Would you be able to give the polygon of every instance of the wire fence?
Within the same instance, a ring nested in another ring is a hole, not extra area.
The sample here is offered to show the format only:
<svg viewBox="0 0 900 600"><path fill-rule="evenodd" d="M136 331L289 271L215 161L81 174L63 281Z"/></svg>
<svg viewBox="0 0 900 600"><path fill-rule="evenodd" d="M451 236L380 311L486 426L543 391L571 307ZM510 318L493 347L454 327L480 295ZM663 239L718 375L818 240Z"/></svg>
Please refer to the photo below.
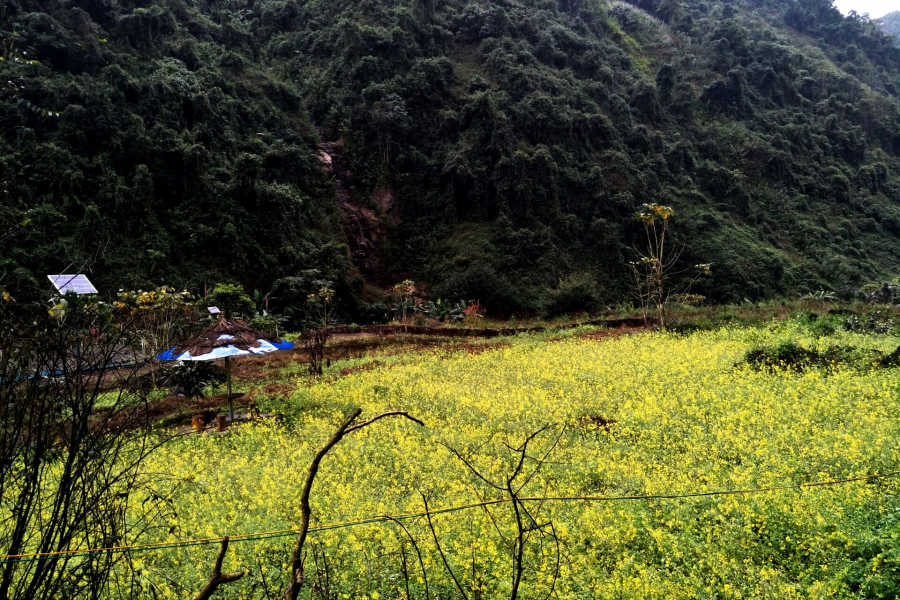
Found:
<svg viewBox="0 0 900 600"><path fill-rule="evenodd" d="M900 475L900 470L888 472L817 482L754 488L671 494L626 495L618 496L570 496L524 497L518 498L518 502L597 502L671 500L736 495L746 495L823 487L895 477ZM113 547L0 556L0 565L12 562L45 560L57 557L74 557L108 553L127 553L180 548L216 544L220 544L226 536L209 538L162 542ZM330 530L354 527L364 525L413 519L468 510L512 502L512 498L502 498L426 511L393 515L377 515L358 520L313 526L308 529L310 534ZM298 534L299 528L243 534L227 536L230 543L235 543L292 536Z"/></svg>

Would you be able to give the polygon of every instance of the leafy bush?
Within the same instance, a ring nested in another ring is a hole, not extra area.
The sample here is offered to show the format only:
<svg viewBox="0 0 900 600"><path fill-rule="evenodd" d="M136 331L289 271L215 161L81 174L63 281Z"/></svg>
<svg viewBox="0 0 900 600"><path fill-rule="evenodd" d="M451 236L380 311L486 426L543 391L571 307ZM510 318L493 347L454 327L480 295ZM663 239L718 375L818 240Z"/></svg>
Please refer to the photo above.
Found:
<svg viewBox="0 0 900 600"><path fill-rule="evenodd" d="M442 284L437 287L437 292L440 297L463 300L468 302L477 301L491 313L508 314L522 308L519 290L503 275L497 272L493 266L479 262L464 270L455 272Z"/></svg>
<svg viewBox="0 0 900 600"><path fill-rule="evenodd" d="M886 514L871 535L867 536L858 543L854 544L849 558L853 561L843 576L844 581L857 598L865 598L873 600L893 600L900 597L900 547L896 542L900 535L900 513L893 511Z"/></svg>
<svg viewBox="0 0 900 600"><path fill-rule="evenodd" d="M249 326L252 328L265 333L273 335L278 335L283 332L282 323L282 319L274 315L265 314L261 315L258 315L249 321Z"/></svg>
<svg viewBox="0 0 900 600"><path fill-rule="evenodd" d="M743 362L757 368L764 368L769 369L777 367L788 368L804 368L819 362L820 358L818 353L799 346L795 341L785 341L774 346L752 349L746 354Z"/></svg>
<svg viewBox="0 0 900 600"><path fill-rule="evenodd" d="M469 322L477 322L477 320L483 318L486 313L486 309L481 306L480 302L476 300L476 301L469 303L462 311L464 321Z"/></svg>
<svg viewBox="0 0 900 600"><path fill-rule="evenodd" d="M207 297L201 300L202 304L207 307L212 306L218 307L227 318L231 318L236 315L249 316L254 314L256 308L255 304L251 298L240 285L234 284L218 283Z"/></svg>
<svg viewBox="0 0 900 600"><path fill-rule="evenodd" d="M594 310L597 306L599 295L595 280L587 274L573 274L562 280L557 288L550 291L543 311L545 316L550 317Z"/></svg>
<svg viewBox="0 0 900 600"><path fill-rule="evenodd" d="M799 297L802 300L826 302L833 302L838 299L834 292L819 289L819 290L808 292L804 294L800 294Z"/></svg>
<svg viewBox="0 0 900 600"><path fill-rule="evenodd" d="M187 398L197 398L202 397L207 386L218 387L226 381L226 371L211 361L187 361L171 369L166 380L169 386L182 391Z"/></svg>
<svg viewBox="0 0 900 600"><path fill-rule="evenodd" d="M324 307L321 303L323 290L330 290L327 303L329 323L334 320L338 312L349 320L357 320L356 302L352 293L348 291L349 296L343 297L337 292L335 281L323 277L322 271L315 269L305 271L300 275L279 279L273 285L268 295L270 311L281 315L283 327L296 331L322 324L322 311ZM350 289L345 284L342 289Z"/></svg>
<svg viewBox="0 0 900 600"><path fill-rule="evenodd" d="M455 303L438 298L436 301L429 301L418 305L422 314L430 318L443 322L447 321L460 322L466 318L466 313L467 305L465 301L460 301Z"/></svg>
<svg viewBox="0 0 900 600"><path fill-rule="evenodd" d="M861 288L860 292L864 298L871 303L893 305L900 304L900 283L894 282L885 282L881 284L869 284Z"/></svg>
<svg viewBox="0 0 900 600"><path fill-rule="evenodd" d="M358 308L356 313L355 322L362 325L374 325L385 324L389 322L391 318L391 311L384 303L378 303L374 304L361 304Z"/></svg>
<svg viewBox="0 0 900 600"><path fill-rule="evenodd" d="M850 314L843 324L843 328L848 331L862 333L891 334L897 325L897 321L884 311L877 310L865 315Z"/></svg>
<svg viewBox="0 0 900 600"><path fill-rule="evenodd" d="M876 350L844 346L832 346L823 351L803 347L793 341L784 341L775 345L752 349L745 356L743 363L760 370L786 369L801 371L812 368L831 368L842 366L861 369L897 367L900 362L900 348L888 355Z"/></svg>
<svg viewBox="0 0 900 600"><path fill-rule="evenodd" d="M843 326L844 322L841 316L833 314L823 315L813 312L805 312L797 317L798 322L805 326L812 334L821 337L835 334L837 330Z"/></svg>

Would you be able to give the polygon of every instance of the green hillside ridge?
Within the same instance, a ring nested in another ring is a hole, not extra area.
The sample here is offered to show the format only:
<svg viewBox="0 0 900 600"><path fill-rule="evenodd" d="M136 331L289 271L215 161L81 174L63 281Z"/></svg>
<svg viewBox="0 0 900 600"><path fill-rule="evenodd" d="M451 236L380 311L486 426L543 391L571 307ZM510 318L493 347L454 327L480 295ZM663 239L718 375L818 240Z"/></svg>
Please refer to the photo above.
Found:
<svg viewBox="0 0 900 600"><path fill-rule="evenodd" d="M825 287L842 293L900 272L900 52L872 20L843 17L827 0L639 1L637 5L599 0L364 0L211 0L79 0L65 3L25 0L2 7L0 142L0 235L15 234L0 250L0 285L24 295L47 274L89 263L93 280L104 290L165 284L202 289L205 284L229 279L266 292L283 277L336 280L339 297L348 305L360 297L364 279L381 287L407 277L428 283L433 296L481 298L495 311L538 310L559 287L592 280L606 303L627 299L628 263L644 232L632 215L646 201L672 205L683 264L713 263L712 274L693 289L716 301L765 298Z"/></svg>
<svg viewBox="0 0 900 600"><path fill-rule="evenodd" d="M895 11L884 16L876 20L876 21L884 33L895 38L895 45L900 46L900 11Z"/></svg>

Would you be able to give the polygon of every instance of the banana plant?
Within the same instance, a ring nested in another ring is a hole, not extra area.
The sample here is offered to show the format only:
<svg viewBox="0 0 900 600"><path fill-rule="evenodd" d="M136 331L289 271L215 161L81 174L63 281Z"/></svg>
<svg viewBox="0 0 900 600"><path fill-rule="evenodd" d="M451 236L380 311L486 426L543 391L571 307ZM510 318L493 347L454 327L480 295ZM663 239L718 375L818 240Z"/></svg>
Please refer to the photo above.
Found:
<svg viewBox="0 0 900 600"><path fill-rule="evenodd" d="M429 301L422 306L422 314L441 322L450 321L461 321L465 319L464 311L466 307L466 303L462 301L455 303L441 299L434 301Z"/></svg>
<svg viewBox="0 0 900 600"><path fill-rule="evenodd" d="M827 291L820 289L816 291L813 291L800 295L800 300L809 300L830 302L838 300L834 292Z"/></svg>

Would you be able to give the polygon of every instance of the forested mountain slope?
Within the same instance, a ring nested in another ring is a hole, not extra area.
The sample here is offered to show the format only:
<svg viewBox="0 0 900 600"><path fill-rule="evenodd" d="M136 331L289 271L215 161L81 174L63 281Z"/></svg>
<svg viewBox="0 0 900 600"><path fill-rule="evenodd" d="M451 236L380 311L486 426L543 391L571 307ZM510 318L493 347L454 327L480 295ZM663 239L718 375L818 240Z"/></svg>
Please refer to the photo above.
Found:
<svg viewBox="0 0 900 600"><path fill-rule="evenodd" d="M881 28L887 35L895 37L895 45L900 46L900 11L896 11L877 19L877 22Z"/></svg>
<svg viewBox="0 0 900 600"><path fill-rule="evenodd" d="M900 270L900 52L872 21L842 17L828 0L638 1L637 5L601 0L138 0L14 1L3 4L0 108L2 213L7 229L28 220L0 251L2 285L21 290L32 279L90 259L95 280L108 289L165 283L196 286L229 278L265 291L279 278L318 274L337 280L344 298L359 295L362 275L381 285L406 276L429 282L435 295L479 297L494 309L537 309L555 288L593 279L607 302L627 297L627 264L644 231L632 216L643 202L672 204L683 264L713 263L712 273L695 290L717 300L767 297L824 287L844 292ZM363 265L362 256L377 257L377 267Z"/></svg>

